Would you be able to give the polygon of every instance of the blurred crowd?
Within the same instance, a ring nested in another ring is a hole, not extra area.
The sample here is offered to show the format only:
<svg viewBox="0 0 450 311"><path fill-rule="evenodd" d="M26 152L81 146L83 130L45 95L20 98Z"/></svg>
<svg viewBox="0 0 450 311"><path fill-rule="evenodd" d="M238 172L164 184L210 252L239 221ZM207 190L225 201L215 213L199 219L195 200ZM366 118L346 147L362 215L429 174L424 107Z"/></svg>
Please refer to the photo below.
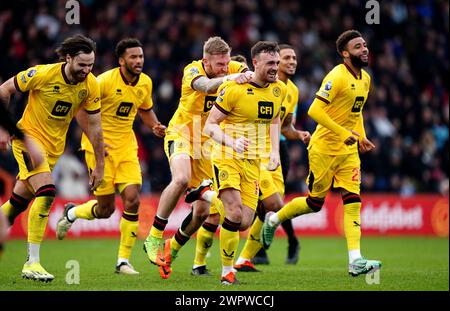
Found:
<svg viewBox="0 0 450 311"><path fill-rule="evenodd" d="M17 0L0 4L0 81L4 81L17 72L36 64L56 62L55 46L67 36L80 32L97 41L97 56L93 74L98 74L118 65L113 52L117 41L128 36L137 37L144 45L145 62L144 71L151 76L154 85L153 96L155 111L162 122L167 125L178 104L183 67L192 61L201 58L203 42L211 36L219 35L225 39L233 49L232 54L242 54L250 58L250 48L257 40L272 40L293 45L298 53L299 65L294 81L301 91L296 126L313 132L315 125L306 112L325 74L341 61L336 52L335 41L340 33L348 29L358 29L364 34L370 50L370 65L368 70L372 77L371 93L364 109L365 126L368 137L377 145L375 152L362 156L362 190L373 192L395 192L405 196L421 192L433 192L448 193L449 150L448 141L449 110L448 87L448 63L449 3L443 0L401 1L380 1L380 24L366 24L366 1L352 0L325 1L253 0L216 1L198 0L122 0L116 1L80 0L80 25L66 24L66 0L40 0L34 1ZM170 172L163 149L163 143L137 120L135 127L140 147L139 154L144 177L143 192L159 192L170 182ZM65 156L55 174L57 180L68 178L85 181L86 177L85 167L75 164L83 159L79 151L80 129L74 124L69 132ZM300 142L290 142L291 167L286 184L287 190L304 192L308 165L306 149ZM17 166L11 154L0 154L1 168L14 175L17 171ZM19 117L24 108L25 95L18 95L11 100L10 111Z"/></svg>

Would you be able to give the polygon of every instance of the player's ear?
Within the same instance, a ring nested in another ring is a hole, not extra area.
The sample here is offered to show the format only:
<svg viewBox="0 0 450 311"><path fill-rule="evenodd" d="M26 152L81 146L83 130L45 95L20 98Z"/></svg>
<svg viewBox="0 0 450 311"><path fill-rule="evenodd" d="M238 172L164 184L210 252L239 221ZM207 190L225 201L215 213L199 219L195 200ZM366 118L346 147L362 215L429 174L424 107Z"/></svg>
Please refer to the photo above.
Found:
<svg viewBox="0 0 450 311"><path fill-rule="evenodd" d="M119 59L118 60L120 65L123 66L125 63L125 61L123 57L119 57Z"/></svg>
<svg viewBox="0 0 450 311"><path fill-rule="evenodd" d="M341 53L344 58L348 58L350 55L348 51L347 50L343 50L342 53Z"/></svg>
<svg viewBox="0 0 450 311"><path fill-rule="evenodd" d="M66 63L70 64L72 60L72 57L68 54L67 54L65 59L66 61Z"/></svg>

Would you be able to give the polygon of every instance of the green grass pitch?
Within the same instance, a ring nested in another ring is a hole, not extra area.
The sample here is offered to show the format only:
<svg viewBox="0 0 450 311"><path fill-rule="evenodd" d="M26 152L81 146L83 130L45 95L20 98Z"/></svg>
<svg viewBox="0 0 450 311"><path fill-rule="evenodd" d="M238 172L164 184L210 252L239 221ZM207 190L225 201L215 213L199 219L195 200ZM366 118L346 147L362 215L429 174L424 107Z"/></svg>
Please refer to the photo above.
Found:
<svg viewBox="0 0 450 311"><path fill-rule="evenodd" d="M46 269L56 277L52 283L42 283L21 278L21 269L26 257L26 242L22 240L12 240L7 242L3 256L0 261L0 291L32 290L59 291L93 290L98 291L108 290L133 291L235 291L409 291L449 291L449 238L401 237L365 237L362 241L362 248L366 257L380 260L384 263L379 275L379 284L368 284L365 276L352 277L347 274L347 252L344 238L316 237L300 238L301 246L300 259L297 265L284 265L287 248L286 239L282 238L275 240L269 252L271 265L257 266L263 271L259 273L238 273L237 277L242 284L238 286L224 287L219 283L220 273L219 242L216 238L208 260L208 265L213 277L195 277L190 275L196 240L191 240L181 251L173 266L174 271L168 280L160 279L157 267L148 262L142 248L143 241L137 241L131 260L136 270L141 271L139 276L116 275L114 269L118 245L118 239L70 239L62 241L50 240L44 242L41 247L41 262ZM66 284L66 275L69 271L65 263L70 260L78 260L80 268L80 284ZM240 251L244 242L241 238Z"/></svg>

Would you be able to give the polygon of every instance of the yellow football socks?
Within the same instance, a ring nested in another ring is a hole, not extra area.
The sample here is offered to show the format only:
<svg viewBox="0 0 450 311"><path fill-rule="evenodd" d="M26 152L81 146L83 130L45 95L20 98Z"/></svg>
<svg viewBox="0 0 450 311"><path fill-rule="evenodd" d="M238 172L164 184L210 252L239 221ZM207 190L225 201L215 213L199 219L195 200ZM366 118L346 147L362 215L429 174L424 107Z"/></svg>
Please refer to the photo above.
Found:
<svg viewBox="0 0 450 311"><path fill-rule="evenodd" d="M132 249L136 241L138 230L138 213L130 213L124 211L120 223L120 231L121 233L118 257L121 258L129 259L131 254Z"/></svg>

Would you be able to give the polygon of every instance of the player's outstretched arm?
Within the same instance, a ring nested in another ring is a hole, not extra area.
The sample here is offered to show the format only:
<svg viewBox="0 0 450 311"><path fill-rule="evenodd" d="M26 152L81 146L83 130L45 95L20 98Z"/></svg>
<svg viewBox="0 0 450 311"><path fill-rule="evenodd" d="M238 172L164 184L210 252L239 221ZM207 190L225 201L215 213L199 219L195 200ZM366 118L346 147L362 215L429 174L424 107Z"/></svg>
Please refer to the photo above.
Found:
<svg viewBox="0 0 450 311"><path fill-rule="evenodd" d="M152 109L147 110L139 109L139 114L144 124L151 129L152 129L153 133L158 137L163 137L165 136L166 126L160 123L155 113Z"/></svg>

